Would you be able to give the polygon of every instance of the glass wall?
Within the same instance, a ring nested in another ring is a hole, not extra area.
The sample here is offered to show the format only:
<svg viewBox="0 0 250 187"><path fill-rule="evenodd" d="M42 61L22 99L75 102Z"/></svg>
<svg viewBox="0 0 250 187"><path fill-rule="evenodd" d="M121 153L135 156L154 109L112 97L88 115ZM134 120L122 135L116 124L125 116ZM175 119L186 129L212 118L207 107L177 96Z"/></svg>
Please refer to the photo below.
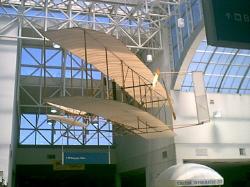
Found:
<svg viewBox="0 0 250 187"><path fill-rule="evenodd" d="M193 87L192 82L191 72L196 71L203 71L204 75L205 84L207 92L215 92L235 94L250 94L250 50L216 47L207 45L206 39L200 43L200 44L188 68L188 73L185 78L182 84L182 91L192 91Z"/></svg>
<svg viewBox="0 0 250 187"><path fill-rule="evenodd" d="M190 65L189 65L187 73L182 83L181 91L192 91L193 89L191 72L196 71L200 71L204 72L204 79L207 92L213 92L237 94L250 94L250 70L250 51L248 50L230 48L216 47L207 45L206 40L203 40L198 47ZM203 20L202 5L200 0L187 0L185 1L180 1L180 6L172 11L176 13L170 17L170 26L172 42L172 47L173 71L179 71L184 57L188 51L192 41L196 36L198 32L203 26ZM184 19L184 27L178 26L178 19L180 18Z"/></svg>
<svg viewBox="0 0 250 187"><path fill-rule="evenodd" d="M180 1L180 6L176 7L172 7L173 11L172 9L173 14L170 18L170 28L171 34L173 62L174 68L173 66L174 71L179 71L180 68L182 64L182 57L188 48L189 47L191 38L194 33L200 30L202 23L202 10L201 1L199 0L189 0L185 1ZM178 26L178 21L181 17L184 21L184 27Z"/></svg>
<svg viewBox="0 0 250 187"><path fill-rule="evenodd" d="M88 94L91 89L95 92L99 91L102 80L102 74L91 66L90 64L86 64L83 60L63 50L54 48L32 47L23 46L21 50L20 83L19 87L20 113L20 127L19 143L22 145L111 145L113 142L112 123L101 117L92 115L82 116L73 116L74 120L86 125L87 127L74 126L48 119L47 114L52 114L51 107L45 105L43 99L48 98L62 96L83 96ZM73 117L66 114L62 114L62 111L56 111L56 113L66 117ZM92 87L86 85L86 81L92 81Z"/></svg>

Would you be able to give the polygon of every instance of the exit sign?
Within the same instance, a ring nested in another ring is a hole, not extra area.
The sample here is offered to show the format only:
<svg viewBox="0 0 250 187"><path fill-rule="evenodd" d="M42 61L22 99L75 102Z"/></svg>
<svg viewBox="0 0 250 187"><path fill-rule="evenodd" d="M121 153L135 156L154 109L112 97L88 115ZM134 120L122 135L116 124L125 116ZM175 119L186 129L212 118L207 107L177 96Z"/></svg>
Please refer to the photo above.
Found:
<svg viewBox="0 0 250 187"><path fill-rule="evenodd" d="M203 0L203 8L205 25L206 33L208 44L217 46L239 48L243 48L250 49L250 0Z"/></svg>

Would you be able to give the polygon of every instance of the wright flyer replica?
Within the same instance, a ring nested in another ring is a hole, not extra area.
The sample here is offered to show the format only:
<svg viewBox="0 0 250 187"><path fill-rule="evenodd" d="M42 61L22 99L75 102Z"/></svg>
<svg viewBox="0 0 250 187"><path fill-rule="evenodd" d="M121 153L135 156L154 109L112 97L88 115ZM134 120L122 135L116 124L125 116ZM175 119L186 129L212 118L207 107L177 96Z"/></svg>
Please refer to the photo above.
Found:
<svg viewBox="0 0 250 187"><path fill-rule="evenodd" d="M169 95L159 81L153 88L152 83L154 76L150 69L133 53L119 40L112 36L102 32L80 28L71 28L69 29L56 30L44 32L44 35L53 42L60 45L64 49L79 57L89 64L93 65L94 67L105 75L105 95L94 97L95 90L92 85L92 82L86 81L89 86L90 93L86 96L82 96L49 98L45 101L51 106L58 108L74 115L82 115L89 113L104 117L113 122L115 126L122 127L133 134L136 134L145 138L170 137L174 135L173 131L169 127L166 123L166 108L172 109L172 104ZM53 116L53 119L58 119L62 120L61 117L57 117ZM119 88L114 89L114 82ZM173 114L175 113L170 110Z"/></svg>

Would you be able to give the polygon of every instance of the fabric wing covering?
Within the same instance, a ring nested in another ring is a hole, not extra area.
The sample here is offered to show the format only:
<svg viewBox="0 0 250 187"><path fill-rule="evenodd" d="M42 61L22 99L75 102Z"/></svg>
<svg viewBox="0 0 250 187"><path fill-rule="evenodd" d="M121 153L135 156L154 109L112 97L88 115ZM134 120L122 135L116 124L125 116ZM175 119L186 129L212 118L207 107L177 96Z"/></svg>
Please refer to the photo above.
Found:
<svg viewBox="0 0 250 187"><path fill-rule="evenodd" d="M97 69L106 75L110 77L131 96L140 103L144 103L148 101L156 100L161 101L161 104L166 103L167 97L166 92L162 85L158 82L153 90L145 90L152 87L152 81L154 77L152 73L140 59L134 54L120 41L114 37L105 33L87 29L79 28L69 28L71 29L54 30L45 32L44 35L52 41L58 44L63 48L69 51L73 54L85 60L90 64L91 64ZM138 86L140 85L146 85L144 86ZM143 93L143 99L141 91ZM134 87L133 89L130 87Z"/></svg>
<svg viewBox="0 0 250 187"><path fill-rule="evenodd" d="M136 107L123 103L112 100L108 100L97 98L89 97L75 96L73 97L61 97L48 99L44 100L50 105L54 107L61 108L68 108L67 112L68 111L77 111L75 112L83 111L103 117L120 125L131 132L140 136L147 139L156 138L170 137L174 136L174 132L165 125L162 121L148 113ZM108 110L106 109L108 105Z"/></svg>

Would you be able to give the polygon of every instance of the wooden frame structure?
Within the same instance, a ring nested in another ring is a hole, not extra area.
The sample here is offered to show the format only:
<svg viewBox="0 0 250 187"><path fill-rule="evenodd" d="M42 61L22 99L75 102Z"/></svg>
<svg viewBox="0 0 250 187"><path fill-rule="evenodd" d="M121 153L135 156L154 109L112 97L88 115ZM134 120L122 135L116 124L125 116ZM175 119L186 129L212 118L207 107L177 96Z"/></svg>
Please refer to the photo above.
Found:
<svg viewBox="0 0 250 187"><path fill-rule="evenodd" d="M172 106L171 100L169 98L168 94L162 85L158 82L153 88L152 82L154 75L138 57L133 53L120 41L114 37L105 33L87 29L79 28L69 28L71 29L55 30L45 32L44 35L53 42L60 45L63 48L69 51L73 54L83 59L87 63L92 65L106 76L105 82L106 88L106 95L104 99L110 99L117 100L114 93L111 92L111 85L114 81L121 88L121 96L120 101L134 106L152 114L152 117L157 118L161 118L160 115L162 108L167 105ZM88 83L88 77L86 76L87 83L85 88L91 90L90 95L93 95L93 84L91 79ZM111 118L107 118L113 121L117 121ZM73 105L69 108L75 109ZM144 124L148 122L145 120Z"/></svg>

